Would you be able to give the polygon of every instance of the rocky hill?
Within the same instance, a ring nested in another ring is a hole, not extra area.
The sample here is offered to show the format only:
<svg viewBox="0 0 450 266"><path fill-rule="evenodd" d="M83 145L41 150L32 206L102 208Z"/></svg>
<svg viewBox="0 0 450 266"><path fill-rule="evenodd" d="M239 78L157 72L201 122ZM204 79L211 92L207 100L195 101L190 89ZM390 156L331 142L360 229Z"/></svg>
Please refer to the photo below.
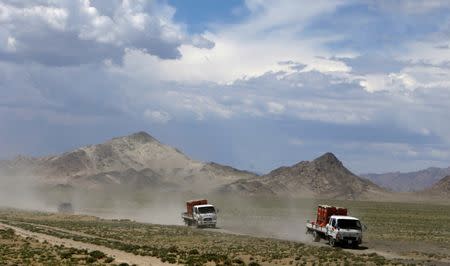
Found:
<svg viewBox="0 0 450 266"><path fill-rule="evenodd" d="M437 182L432 186L422 191L420 191L420 194L425 194L431 197L436 198L442 198L449 199L450 197L450 175L443 178Z"/></svg>
<svg viewBox="0 0 450 266"><path fill-rule="evenodd" d="M450 175L450 167L444 168L431 167L426 169L414 172L407 172L403 173L399 172L394 172L379 174L361 174L370 180L375 183L383 187L396 191L400 192L419 191L428 188L446 176Z"/></svg>
<svg viewBox="0 0 450 266"><path fill-rule="evenodd" d="M120 185L142 187L150 186L177 188L183 190L193 190L198 191L215 188L221 185L230 183L240 179L251 178L257 176L252 173L213 163L205 163L191 159L176 149L163 144L145 132L140 132L128 136L116 138L101 144L83 147L60 155L37 158L19 157L14 160L0 162L0 167L4 175L30 174L41 177L48 183L58 185L64 184L74 186L93 188L108 185Z"/></svg>
<svg viewBox="0 0 450 266"><path fill-rule="evenodd" d="M38 158L24 157L19 157L14 160L0 162L0 172L3 176L28 175L39 178L54 187L65 188L77 188L101 189L111 186L117 186L121 188L154 188L160 190L191 191L202 193L213 191L229 192L250 195L266 195L296 197L312 197L354 199L376 199L384 196L387 192L368 180L360 178L352 173L330 152L310 162L304 161L289 167L280 167L263 176L211 162L202 162L191 159L178 150L163 144L145 132L140 132L128 136L116 138L101 144L87 146L59 155Z"/></svg>
<svg viewBox="0 0 450 266"><path fill-rule="evenodd" d="M259 195L257 194L299 197L313 197L330 198L353 199L365 199L378 198L387 193L386 191L368 180L359 177L351 172L331 153L327 153L312 161L303 161L289 167L281 167L264 176L238 181L224 186L220 188L220 192L237 192L242 194Z"/></svg>

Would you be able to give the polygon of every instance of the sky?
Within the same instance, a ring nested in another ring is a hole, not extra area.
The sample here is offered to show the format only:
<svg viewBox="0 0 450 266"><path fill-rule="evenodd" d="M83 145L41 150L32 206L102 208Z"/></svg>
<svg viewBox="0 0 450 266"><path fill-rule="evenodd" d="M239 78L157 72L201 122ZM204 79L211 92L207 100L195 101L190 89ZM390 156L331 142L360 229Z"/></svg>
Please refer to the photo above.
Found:
<svg viewBox="0 0 450 266"><path fill-rule="evenodd" d="M1 0L0 5L0 159L8 159L20 155L41 156L61 153L81 146L103 142L111 138L144 130L164 143L175 147L196 160L212 161L264 174L277 167L315 158L326 152L333 152L348 168L357 173L397 171L412 171L433 166L450 167L450 1L382 1L332 0L300 1L232 0L228 1L142 0L59 0Z"/></svg>

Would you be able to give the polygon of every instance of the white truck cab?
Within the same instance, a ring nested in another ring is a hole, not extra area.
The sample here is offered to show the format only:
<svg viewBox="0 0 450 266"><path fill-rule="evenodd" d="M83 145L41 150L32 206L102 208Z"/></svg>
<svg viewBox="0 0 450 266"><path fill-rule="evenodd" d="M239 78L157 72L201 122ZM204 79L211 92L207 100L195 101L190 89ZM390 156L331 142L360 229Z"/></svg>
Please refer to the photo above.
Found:
<svg viewBox="0 0 450 266"><path fill-rule="evenodd" d="M217 217L216 210L214 206L210 204L206 204L202 205L197 205L193 207L193 218L198 226L208 226L215 227L217 221Z"/></svg>
<svg viewBox="0 0 450 266"><path fill-rule="evenodd" d="M328 224L326 226L326 235L328 239L331 246L335 246L339 243L349 245L355 247L362 243L362 236L363 238L362 230L363 230L361 222L357 218L349 216L332 215L329 220Z"/></svg>

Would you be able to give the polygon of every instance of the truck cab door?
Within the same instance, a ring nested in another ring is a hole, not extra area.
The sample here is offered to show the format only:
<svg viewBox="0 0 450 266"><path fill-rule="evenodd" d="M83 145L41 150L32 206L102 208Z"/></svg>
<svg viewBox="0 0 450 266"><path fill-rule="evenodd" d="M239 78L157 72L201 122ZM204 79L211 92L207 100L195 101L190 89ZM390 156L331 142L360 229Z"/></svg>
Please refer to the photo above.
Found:
<svg viewBox="0 0 450 266"><path fill-rule="evenodd" d="M331 218L330 219L327 225L326 224L327 235L332 235L333 231L334 231L333 227L334 227L336 222L335 219Z"/></svg>
<svg viewBox="0 0 450 266"><path fill-rule="evenodd" d="M198 209L199 208L195 207L193 209L193 216L196 220L198 216Z"/></svg>

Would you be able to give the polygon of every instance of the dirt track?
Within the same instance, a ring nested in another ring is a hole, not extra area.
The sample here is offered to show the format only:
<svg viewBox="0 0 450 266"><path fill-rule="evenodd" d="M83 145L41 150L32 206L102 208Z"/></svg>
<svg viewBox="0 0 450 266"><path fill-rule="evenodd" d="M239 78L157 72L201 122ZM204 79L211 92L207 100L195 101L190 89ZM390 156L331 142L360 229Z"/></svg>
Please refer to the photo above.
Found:
<svg viewBox="0 0 450 266"><path fill-rule="evenodd" d="M44 234L38 233L33 232L16 227L0 223L0 228L10 228L15 230L16 234L25 237L31 237L41 242L46 241L51 244L56 245L63 245L67 247L71 247L79 249L86 249L90 251L98 250L114 258L115 258L115 262L122 263L124 262L129 264L144 265L149 266L172 265L170 264L161 262L158 258L154 257L142 256L136 255L122 251L102 246L76 241L69 239L65 239L52 236Z"/></svg>
<svg viewBox="0 0 450 266"><path fill-rule="evenodd" d="M388 259L398 259L405 262L416 263L420 261L426 265L450 265L450 260L446 259L436 260L416 253L412 253L411 251L434 252L439 252L443 254L449 254L450 250L444 247L440 247L429 243L417 243L393 241L375 241L371 240L362 244L358 249L345 248L345 251L355 254L365 254L376 253ZM220 232L230 234L271 237L276 239L277 237L266 235L260 235L249 233L237 232L218 227L214 229L202 229L214 232ZM322 239L320 242L313 242L311 235L311 241L300 241L303 243L315 246L328 246L327 241Z"/></svg>
<svg viewBox="0 0 450 266"><path fill-rule="evenodd" d="M114 257L117 263L125 262L129 264L144 265L172 265L167 263L164 263L155 257L141 256L110 248L93 244L76 241L70 239L60 238L40 233L36 233L13 226L7 225L0 222L0 228L11 228L15 230L16 234L26 237L32 237L42 242L46 241L54 245L63 245L67 247L72 247L80 249L86 249L90 251L97 250L101 251L109 256ZM430 264L437 265L450 265L450 260L445 259L441 260L429 260L429 258L408 252L405 254L405 250L419 249L423 249L427 246L423 244L420 248L411 246L411 243L402 243L399 247L399 243L388 243L376 241L371 241L371 242L364 244L358 249L345 249L345 251L357 254L363 254L376 253L388 259L399 259L405 262L424 262L429 261L426 265ZM74 231L43 225L38 226L53 230L65 232L72 234L81 236L94 237L94 236ZM217 228L215 229L202 229L204 230L229 234L248 235L253 235L251 234L239 233L221 228ZM324 239L319 242L307 242L308 245L319 246L326 246L328 245ZM447 253L448 249L443 248L442 252ZM429 247L434 250L437 247Z"/></svg>

